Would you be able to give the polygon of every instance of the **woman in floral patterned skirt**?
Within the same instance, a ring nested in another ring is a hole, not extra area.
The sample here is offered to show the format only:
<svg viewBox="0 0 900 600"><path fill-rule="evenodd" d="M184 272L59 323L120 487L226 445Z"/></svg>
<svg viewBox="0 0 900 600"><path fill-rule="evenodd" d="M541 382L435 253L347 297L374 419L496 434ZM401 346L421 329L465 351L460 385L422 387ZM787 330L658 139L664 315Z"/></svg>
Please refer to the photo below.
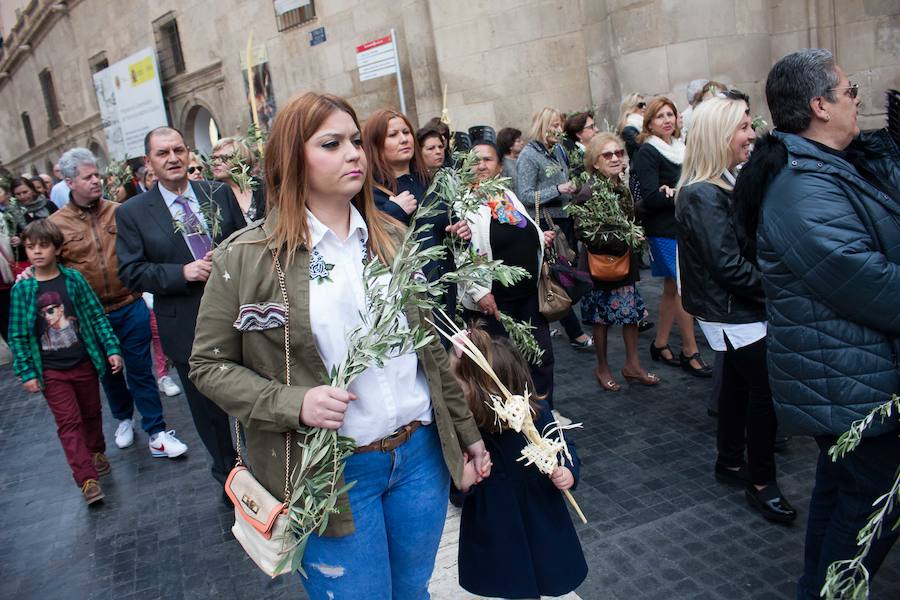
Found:
<svg viewBox="0 0 900 600"><path fill-rule="evenodd" d="M588 270L588 253L621 256L643 243L643 233L634 223L634 210L632 200L623 176L627 161L623 140L613 133L598 133L588 144L585 156L585 167L590 178L582 187L575 201L578 208L574 209L576 237L583 242L581 261L584 269ZM622 387L614 380L607 358L607 330L612 325L622 325L626 352L626 361L621 372L626 381L652 386L660 383L659 377L646 371L640 363L637 351L638 325L645 313L644 303L634 284L639 280L638 252L631 252L628 273L617 281L602 281L594 277L594 289L583 297L581 305L583 322L592 326L598 364L594 371L599 383L606 391L619 391ZM595 207L601 188L613 204L605 207L598 225L599 212L589 215L577 212L580 207Z"/></svg>

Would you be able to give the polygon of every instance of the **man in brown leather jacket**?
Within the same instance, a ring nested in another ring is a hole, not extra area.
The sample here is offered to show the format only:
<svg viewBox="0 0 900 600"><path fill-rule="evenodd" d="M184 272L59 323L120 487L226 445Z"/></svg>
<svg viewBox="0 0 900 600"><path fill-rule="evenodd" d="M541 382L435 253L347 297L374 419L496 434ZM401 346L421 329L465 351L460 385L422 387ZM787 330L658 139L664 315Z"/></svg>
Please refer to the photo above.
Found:
<svg viewBox="0 0 900 600"><path fill-rule="evenodd" d="M107 375L101 379L113 416L119 421L115 436L116 446L123 448L133 444L133 412L136 404L142 416L141 426L150 438L149 445L152 456L173 458L187 452L187 446L175 438L172 431L167 431L150 355L151 334L149 310L140 293L128 289L119 278L116 250L116 211L119 205L101 198L101 185L96 158L88 149L72 148L60 158L60 168L70 191L70 201L54 215L53 221L62 231L65 239L61 252L61 264L79 270L100 300L120 342L126 369L125 374Z"/></svg>

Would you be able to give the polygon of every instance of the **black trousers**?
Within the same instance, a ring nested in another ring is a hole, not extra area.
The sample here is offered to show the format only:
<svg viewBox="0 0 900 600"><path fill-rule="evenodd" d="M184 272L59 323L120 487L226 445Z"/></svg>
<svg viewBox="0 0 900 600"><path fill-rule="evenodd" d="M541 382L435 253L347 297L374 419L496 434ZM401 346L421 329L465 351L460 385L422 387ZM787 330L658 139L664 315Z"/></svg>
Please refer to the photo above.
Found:
<svg viewBox="0 0 900 600"><path fill-rule="evenodd" d="M188 378L189 368L187 364L175 362L175 366L182 384L196 430L212 459L211 471L214 478L224 486L229 473L234 466L236 458L236 454L232 441L230 425L228 415L214 403L202 394Z"/></svg>
<svg viewBox="0 0 900 600"><path fill-rule="evenodd" d="M537 328L532 332L540 348L544 351L539 365L530 364L531 374L537 393L544 396L549 408L554 409L553 395L554 387L554 357L548 322L539 311L537 293L531 296L520 300L508 300L496 299L497 307L501 312L510 316L518 321L529 321ZM468 322L482 318L486 323L486 328L490 335L508 337L507 333L496 319L476 311L464 310L464 318Z"/></svg>
<svg viewBox="0 0 900 600"><path fill-rule="evenodd" d="M888 491L893 483L900 461L900 439L895 432L876 437L865 438L857 448L835 462L828 454L828 450L837 440L832 436L815 437L820 450L814 487L810 501L805 547L804 571L797 587L797 599L802 600L817 600L829 565L838 560L851 560L859 550L856 537L873 512L873 502ZM881 533L874 540L864 563L872 580L900 534L890 529L900 514L900 508L895 504L892 511L887 513Z"/></svg>
<svg viewBox="0 0 900 600"><path fill-rule="evenodd" d="M725 467L740 467L744 461L744 451L746 446L750 481L760 486L776 482L776 471L774 453L774 443L777 425L767 371L765 338L736 350L726 336L725 340L727 349L723 356L721 391L718 404L719 408L717 443L718 449L718 462Z"/></svg>

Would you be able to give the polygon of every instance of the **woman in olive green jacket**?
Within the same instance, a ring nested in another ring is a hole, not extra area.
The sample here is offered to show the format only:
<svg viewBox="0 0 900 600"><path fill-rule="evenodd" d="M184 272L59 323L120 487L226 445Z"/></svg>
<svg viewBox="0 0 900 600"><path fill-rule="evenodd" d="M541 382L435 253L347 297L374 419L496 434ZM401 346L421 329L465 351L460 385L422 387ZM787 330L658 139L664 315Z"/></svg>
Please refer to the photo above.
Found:
<svg viewBox="0 0 900 600"><path fill-rule="evenodd" d="M338 503L345 510L332 516L324 536L311 536L305 552L303 584L310 597L425 598L444 521L450 477L460 486L464 450L484 477L489 474L490 461L460 389L449 370L447 355L437 340L416 353L391 357L382 368L369 368L344 390L322 384L333 366L341 362L347 348L346 336L367 309L363 288L363 264L373 253L389 264L402 226L375 208L356 115L344 100L331 96L308 93L291 100L277 115L266 149L265 172L270 211L265 220L236 233L216 250L199 314L191 364L191 378L200 390L244 425L248 461L257 479L277 498L285 494L285 434L304 426L334 429L356 441L357 450L346 461L344 479L357 482ZM424 314L411 307L404 314L410 328L422 323ZM301 450L293 443L289 468L296 464ZM285 385L287 353L292 385ZM285 325L289 332L289 346L286 350ZM282 270L284 285L279 284L278 270Z"/></svg>

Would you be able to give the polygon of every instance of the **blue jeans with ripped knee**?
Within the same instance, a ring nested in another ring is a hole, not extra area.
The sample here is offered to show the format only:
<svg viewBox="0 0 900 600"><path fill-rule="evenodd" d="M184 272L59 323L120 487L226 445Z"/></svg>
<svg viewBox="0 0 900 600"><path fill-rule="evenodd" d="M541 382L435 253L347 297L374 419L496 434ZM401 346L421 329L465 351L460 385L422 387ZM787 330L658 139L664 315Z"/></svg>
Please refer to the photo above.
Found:
<svg viewBox="0 0 900 600"><path fill-rule="evenodd" d="M346 600L364 598L368 600L429 600L428 583L431 577L446 515L449 489L449 474L443 460L440 442L435 425L431 424L415 431L410 440L390 453L372 452L351 455L347 460L344 475L346 481L357 481L348 493L355 526L354 534L338 538L311 536L304 555L303 567L309 577L300 579L311 600Z"/></svg>

